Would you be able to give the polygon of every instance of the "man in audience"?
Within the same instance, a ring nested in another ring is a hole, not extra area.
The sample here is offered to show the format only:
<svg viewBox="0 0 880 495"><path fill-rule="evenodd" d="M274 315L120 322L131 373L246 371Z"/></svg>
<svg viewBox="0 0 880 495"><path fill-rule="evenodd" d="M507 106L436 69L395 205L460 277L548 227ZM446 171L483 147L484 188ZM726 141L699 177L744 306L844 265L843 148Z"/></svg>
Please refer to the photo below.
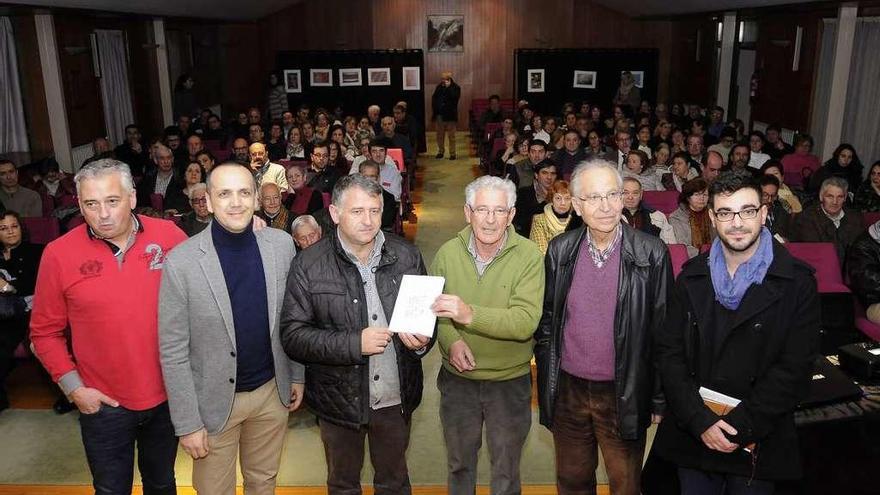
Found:
<svg viewBox="0 0 880 495"><path fill-rule="evenodd" d="M259 200L261 209L255 215L264 220L268 227L282 230L289 234L291 233L291 225L293 221L294 214L285 208L283 208L281 195L281 191L278 185L272 182L264 181L261 185L259 191Z"/></svg>
<svg viewBox="0 0 880 495"><path fill-rule="evenodd" d="M867 319L876 324L880 324L880 222L875 222L854 241L847 254L846 268L850 281L849 285L857 299L865 309Z"/></svg>
<svg viewBox="0 0 880 495"><path fill-rule="evenodd" d="M383 188L382 192L383 202L383 211L381 219L381 229L387 232L393 232L394 225L399 211L399 206L393 195ZM380 180L380 166L371 160L360 163L359 174L381 185Z"/></svg>
<svg viewBox="0 0 880 495"><path fill-rule="evenodd" d="M243 138L236 138L233 142L233 157L232 155L233 160L241 164L246 165L250 165L249 146L247 140Z"/></svg>
<svg viewBox="0 0 880 495"><path fill-rule="evenodd" d="M310 122L310 115L311 113L309 105L304 103L299 106L297 110L297 114L296 119L298 124L301 125L307 122Z"/></svg>
<svg viewBox="0 0 880 495"><path fill-rule="evenodd" d="M723 127L720 134L719 141L715 144L709 146L708 151L716 151L725 159L725 165L729 164L728 159L736 140L736 130L730 127Z"/></svg>
<svg viewBox="0 0 880 495"><path fill-rule="evenodd" d="M547 158L547 144L540 140L530 141L528 153L528 157L517 162L511 166L508 166L506 172L507 178L513 182L516 187L528 187L532 185L536 166Z"/></svg>
<svg viewBox="0 0 880 495"><path fill-rule="evenodd" d="M68 204L73 203L73 200L76 196L75 184L70 176L62 176L57 162L53 157L42 160L39 166L39 176L36 181L35 191L40 195L42 205L51 205L53 211L64 203ZM44 212L47 214L51 212Z"/></svg>
<svg viewBox="0 0 880 495"><path fill-rule="evenodd" d="M311 156L311 162L306 174L306 185L312 189L316 189L324 193L328 193L332 191L336 183L339 179L339 172L333 167L328 167L329 157L329 148L327 142L320 142L315 144Z"/></svg>
<svg viewBox="0 0 880 495"><path fill-rule="evenodd" d="M291 128L293 128L296 124L294 113L288 110L283 112L281 120L283 135L286 139L289 134Z"/></svg>
<svg viewBox="0 0 880 495"><path fill-rule="evenodd" d="M762 191L761 202L765 207L767 211L767 216L764 224L770 231L774 235L785 241L791 237L791 215L787 212L778 198L778 191L780 186L780 182L775 176L768 174L763 174L758 179Z"/></svg>
<svg viewBox="0 0 880 495"><path fill-rule="evenodd" d="M745 144L740 143L732 146L727 163L732 170L742 170L757 176L756 170L749 167L748 165L751 159L751 154L749 146Z"/></svg>
<svg viewBox="0 0 880 495"><path fill-rule="evenodd" d="M160 144L154 153L156 172L145 177L139 182L137 189L137 201L143 206L151 206L151 195L156 194L163 196L163 204L179 204L183 193L184 182L180 174L174 167L174 160L171 150L167 147Z"/></svg>
<svg viewBox="0 0 880 495"><path fill-rule="evenodd" d="M772 159L780 160L784 156L794 152L794 148L783 140L781 136L781 127L775 124L767 127L766 130L766 141L764 145L763 152L768 155Z"/></svg>
<svg viewBox="0 0 880 495"><path fill-rule="evenodd" d="M264 142L264 134L263 127L259 124L250 124L248 128L249 132L249 143L251 144Z"/></svg>
<svg viewBox="0 0 880 495"><path fill-rule="evenodd" d="M409 139L402 135L395 132L396 128L395 118L388 116L381 118L381 123L382 133L376 137L383 137L389 141L390 148L401 148L406 162L410 164L415 157L414 149L409 141Z"/></svg>
<svg viewBox="0 0 880 495"><path fill-rule="evenodd" d="M37 279L30 336L36 356L62 390L79 409L81 434L96 493L131 493L136 448L145 493L172 495L176 493L174 471L177 443L169 412L159 359L157 303L161 273L167 254L187 236L170 222L135 215L136 195L128 166L116 160L104 159L92 163L80 170L75 177L80 209L87 224L50 243L45 249Z"/></svg>
<svg viewBox="0 0 880 495"><path fill-rule="evenodd" d="M534 166L533 179L532 184L519 188L516 193L515 211L512 223L517 233L524 237L528 237L531 231L531 226L534 215L543 212L545 206L552 197L551 186L558 176L556 164L546 159Z"/></svg>
<svg viewBox="0 0 880 495"><path fill-rule="evenodd" d="M15 164L11 161L6 159L0 158L0 202L6 209L14 211L23 217L38 217L42 216L42 202L39 193L33 190L20 185L19 182L19 174Z"/></svg>
<svg viewBox="0 0 880 495"><path fill-rule="evenodd" d="M132 174L136 177L143 177L150 167L151 163L148 149L141 142L142 136L139 127L134 124L130 124L125 127L126 140L114 149L114 154L117 159L129 165Z"/></svg>
<svg viewBox="0 0 880 495"><path fill-rule="evenodd" d="M481 133L485 133L486 125L490 123L501 123L503 118L503 112L500 103L500 96L496 94L492 94L488 100L489 106L480 117L479 126Z"/></svg>
<svg viewBox="0 0 880 495"><path fill-rule="evenodd" d="M314 244L322 238L322 230L320 226L313 216L308 214L298 216L293 222L291 226L291 231L293 239L300 250L304 250Z"/></svg>
<svg viewBox="0 0 880 495"><path fill-rule="evenodd" d="M401 102L393 106L393 117L395 125L395 129L397 133L406 137L414 155L418 148L418 143L420 136L420 128L416 119L411 115L407 113L407 107Z"/></svg>
<svg viewBox="0 0 880 495"><path fill-rule="evenodd" d="M687 137L686 146L686 150L689 156L689 165L696 170L700 171L702 163L705 163L706 157L703 141L703 137L698 135L691 135ZM722 166L724 162L724 158L719 152L718 156L722 159Z"/></svg>
<svg viewBox="0 0 880 495"><path fill-rule="evenodd" d="M249 149L250 161L250 168L254 175L259 190L264 183L272 183L277 184L281 192L286 192L289 188L286 176L286 170L282 165L271 162L268 157L268 153L264 144L257 142L250 145Z"/></svg>
<svg viewBox="0 0 880 495"><path fill-rule="evenodd" d="M370 105L367 109L367 116L371 126L372 126L375 135L379 135L382 131L380 115L381 110L378 105Z"/></svg>
<svg viewBox="0 0 880 495"><path fill-rule="evenodd" d="M177 128L179 129L181 138L185 139L194 134L192 127L192 118L188 115L179 115L177 122Z"/></svg>
<svg viewBox="0 0 880 495"><path fill-rule="evenodd" d="M677 465L682 493L706 494L713 493L774 494L774 480L800 478L801 472L794 412L810 388L812 364L819 346L820 307L813 270L773 240L769 231L763 227L767 212L761 201L761 192L750 174L739 171L723 172L710 186L709 215L718 235L709 252L686 264L677 279L664 326L656 336L657 361L667 404L666 413L652 445L655 453ZM721 415L706 403L702 391L724 394L741 402Z"/></svg>
<svg viewBox="0 0 880 495"><path fill-rule="evenodd" d="M465 190L466 201L464 212L468 225L438 250L430 270L430 274L445 277L444 293L435 300L431 308L439 319L438 338L443 363L436 383L440 393L440 418L447 451L448 490L451 495L474 494L477 482L477 460L485 424L491 467L491 492L498 494L520 494L520 464L522 449L531 425L531 387L530 364L533 346L532 336L540 318L544 284L543 256L537 245L516 233L511 225L516 197L514 185L509 181L493 176L483 176L470 183Z"/></svg>
<svg viewBox="0 0 880 495"><path fill-rule="evenodd" d="M209 224L213 217L207 206L207 189L205 183L197 183L190 188L188 192L188 197L193 210L181 216L180 221L180 227L190 238L201 232Z"/></svg>
<svg viewBox="0 0 880 495"><path fill-rule="evenodd" d="M663 213L652 209L642 201L643 190L640 182L635 177L625 177L623 181L622 196L623 208L622 212L630 227L649 234L659 238L667 244L673 244L677 242L672 227Z"/></svg>
<svg viewBox="0 0 880 495"><path fill-rule="evenodd" d="M576 129L570 129L565 131L563 138L563 148L555 152L553 159L556 164L560 177L566 178L570 177L577 165L586 159L586 150L581 145L580 135Z"/></svg>
<svg viewBox="0 0 880 495"><path fill-rule="evenodd" d="M222 122L219 116L213 114L208 117L208 124L207 129L204 130L202 136L204 140L211 140L219 142L222 147L225 147L228 139L227 131L222 126Z"/></svg>
<svg viewBox="0 0 880 495"><path fill-rule="evenodd" d="M159 295L159 350L171 418L182 449L193 458L192 485L201 494L233 494L236 488L236 461L240 451L241 469L247 493L274 494L289 412L298 409L304 397L304 368L286 357L279 336L281 308L285 296L284 283L296 250L289 235L270 228L253 231L256 185L248 169L231 161L215 167L208 180L208 206L215 216L210 228L183 243L167 257Z"/></svg>
<svg viewBox="0 0 880 495"><path fill-rule="evenodd" d="M724 141L723 132L726 127L724 121L724 108L720 106L714 106L709 113L709 123L707 133L722 142ZM735 141L736 137L734 132L733 140ZM722 156L726 156L726 153L722 153ZM730 144L725 147L729 148Z"/></svg>
<svg viewBox="0 0 880 495"><path fill-rule="evenodd" d="M724 165L723 163L723 159L719 153L715 151L711 151L706 154L703 162L699 165L699 169L701 177L710 183L719 175Z"/></svg>
<svg viewBox="0 0 880 495"><path fill-rule="evenodd" d="M395 163L387 154L388 140L381 138L375 138L369 142L366 155L355 159L349 174L359 173L360 169L360 165L366 162L371 162L379 167L380 179L380 185L393 196L394 200L399 202L402 191L402 177Z"/></svg>
<svg viewBox="0 0 880 495"><path fill-rule="evenodd" d="M848 184L845 179L837 177L830 177L822 182L819 194L819 204L807 208L795 218L795 239L800 242L829 242L835 245L841 268L843 265L847 249L864 230L862 214L858 211L845 206L848 192Z"/></svg>
<svg viewBox="0 0 880 495"><path fill-rule="evenodd" d="M381 231L382 189L373 181L355 173L341 178L334 188L330 213L338 228L329 231L312 247L301 252L293 261L281 318L281 335L284 348L292 359L308 363L306 405L317 416L328 469L327 487L330 495L361 493L360 481L363 462L365 437L369 439L370 456L375 472L373 483L384 494L409 494L411 490L405 455L409 442L410 420L421 399L423 377L421 359L430 349L434 339L409 333L391 333L387 327L394 308L401 279L406 274L425 275L425 268L419 251L403 239Z"/></svg>
<svg viewBox="0 0 880 495"><path fill-rule="evenodd" d="M186 144L187 148L188 157L188 163L197 162L197 157L198 153L204 150L204 146L201 136L193 134L187 138Z"/></svg>
<svg viewBox="0 0 880 495"><path fill-rule="evenodd" d="M630 131L626 130L620 130L615 133L616 155L616 163L618 170L623 170L626 162L627 156L631 148L632 138Z"/></svg>
<svg viewBox="0 0 880 495"><path fill-rule="evenodd" d="M247 112L247 120L249 125L257 124L263 126L263 121L262 116L260 110L256 107L250 107Z"/></svg>
<svg viewBox="0 0 880 495"><path fill-rule="evenodd" d="M612 491L616 494L638 495L648 426L661 420L664 404L655 370L653 340L664 323L672 280L672 268L666 246L659 238L647 235L621 223L623 182L620 173L607 162L596 159L580 166L571 178L573 206L586 225L558 236L550 245L546 257L546 283L542 318L535 336L541 423L552 430L556 454L557 487L560 494L595 493L599 448L602 452Z"/></svg>
<svg viewBox="0 0 880 495"><path fill-rule="evenodd" d="M113 158L113 151L111 148L110 142L104 137L100 137L92 141L93 155L85 160L82 165L82 167L94 161L105 158Z"/></svg>

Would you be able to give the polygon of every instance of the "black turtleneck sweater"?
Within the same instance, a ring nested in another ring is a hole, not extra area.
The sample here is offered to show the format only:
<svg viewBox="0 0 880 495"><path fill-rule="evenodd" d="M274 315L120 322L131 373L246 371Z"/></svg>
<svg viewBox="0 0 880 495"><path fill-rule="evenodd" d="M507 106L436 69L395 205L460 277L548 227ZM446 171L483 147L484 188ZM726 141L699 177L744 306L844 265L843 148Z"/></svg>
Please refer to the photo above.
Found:
<svg viewBox="0 0 880 495"><path fill-rule="evenodd" d="M270 336L267 291L264 271L261 256L255 235L250 224L245 232L237 233L228 232L217 220L211 223L212 238L222 269L231 305L233 317L237 366L236 381L236 392L251 391L263 385L274 377L274 367Z"/></svg>

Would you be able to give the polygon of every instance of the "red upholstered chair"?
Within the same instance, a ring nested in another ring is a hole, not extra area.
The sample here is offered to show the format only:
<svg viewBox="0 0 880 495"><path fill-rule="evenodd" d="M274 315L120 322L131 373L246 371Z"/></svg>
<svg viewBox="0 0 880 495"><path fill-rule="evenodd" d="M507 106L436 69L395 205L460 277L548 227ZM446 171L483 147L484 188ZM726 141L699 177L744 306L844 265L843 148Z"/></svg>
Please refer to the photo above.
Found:
<svg viewBox="0 0 880 495"><path fill-rule="evenodd" d="M784 245L793 256L811 265L816 271L815 275L819 293L851 293L850 289L845 285L834 245L830 243L785 243Z"/></svg>
<svg viewBox="0 0 880 495"><path fill-rule="evenodd" d="M684 263L688 261L689 258L686 246L683 244L669 244L667 246L670 254L674 277L677 278L681 271Z"/></svg>
<svg viewBox="0 0 880 495"><path fill-rule="evenodd" d="M291 160L278 160L278 164L282 165L285 169L285 170L289 169L292 163Z"/></svg>
<svg viewBox="0 0 880 495"><path fill-rule="evenodd" d="M332 200L332 196L331 193L325 192L321 192L324 206L326 209L330 205Z"/></svg>
<svg viewBox="0 0 880 495"><path fill-rule="evenodd" d="M880 342L880 325L874 323L867 319L864 308L861 305L856 298L855 305L855 322L856 328L866 336L875 341Z"/></svg>
<svg viewBox="0 0 880 495"><path fill-rule="evenodd" d="M866 228L880 220L880 212L863 212L863 223Z"/></svg>
<svg viewBox="0 0 880 495"><path fill-rule="evenodd" d="M387 148L387 156L391 158L395 163L397 167L401 174L405 174L406 167L403 155L402 149L398 148Z"/></svg>
<svg viewBox="0 0 880 495"><path fill-rule="evenodd" d="M29 234L30 242L37 244L46 244L60 236L60 227L57 219L53 217L25 217L22 221Z"/></svg>
<svg viewBox="0 0 880 495"><path fill-rule="evenodd" d="M492 140L492 137L496 131L502 128L502 123L487 123L485 127L485 132L486 136L485 140L488 141Z"/></svg>
<svg viewBox="0 0 880 495"><path fill-rule="evenodd" d="M678 201L679 191L644 191L642 201L647 205L667 215L673 212L677 209L679 204Z"/></svg>
<svg viewBox="0 0 880 495"><path fill-rule="evenodd" d="M164 201L164 197L160 194L156 193L150 194L150 206L157 211L161 212L164 211L163 205Z"/></svg>

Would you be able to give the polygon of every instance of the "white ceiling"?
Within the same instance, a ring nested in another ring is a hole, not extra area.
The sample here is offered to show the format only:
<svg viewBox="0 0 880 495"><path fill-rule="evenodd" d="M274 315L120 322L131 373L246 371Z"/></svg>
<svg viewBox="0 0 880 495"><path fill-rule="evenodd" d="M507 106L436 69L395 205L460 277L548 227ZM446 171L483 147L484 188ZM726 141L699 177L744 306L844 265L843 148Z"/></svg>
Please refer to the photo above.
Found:
<svg viewBox="0 0 880 495"><path fill-rule="evenodd" d="M137 0L133 1L115 0L2 0L6 3L46 7L72 8L162 16L232 20L255 20L266 16L302 0ZM668 15L719 11L800 3L808 3L815 0L593 0L602 5L635 17L646 16L663 16Z"/></svg>

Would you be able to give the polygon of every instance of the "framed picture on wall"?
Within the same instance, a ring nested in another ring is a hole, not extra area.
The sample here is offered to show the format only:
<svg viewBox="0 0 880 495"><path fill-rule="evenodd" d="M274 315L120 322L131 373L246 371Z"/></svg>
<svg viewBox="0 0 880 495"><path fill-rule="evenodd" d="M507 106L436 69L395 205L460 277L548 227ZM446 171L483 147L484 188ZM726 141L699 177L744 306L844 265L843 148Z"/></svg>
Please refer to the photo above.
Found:
<svg viewBox="0 0 880 495"><path fill-rule="evenodd" d="M427 15L427 43L429 52L463 52L464 34L464 15Z"/></svg>
<svg viewBox="0 0 880 495"><path fill-rule="evenodd" d="M403 90L420 90L420 67L403 67L402 70Z"/></svg>
<svg viewBox="0 0 880 495"><path fill-rule="evenodd" d="M575 70L574 72L573 87L581 89L596 89L596 81L597 75L596 71L587 71Z"/></svg>
<svg viewBox="0 0 880 495"><path fill-rule="evenodd" d="M632 74L634 81L634 85L639 88L644 88L644 71L628 71ZM621 71L624 72L626 71Z"/></svg>
<svg viewBox="0 0 880 495"><path fill-rule="evenodd" d="M333 73L332 69L310 69L310 86L315 87L333 87Z"/></svg>
<svg viewBox="0 0 880 495"><path fill-rule="evenodd" d="M527 69L527 92L534 93L543 93L545 90L545 69Z"/></svg>
<svg viewBox="0 0 880 495"><path fill-rule="evenodd" d="M301 75L301 70L284 70L284 77L285 91L288 93L302 93Z"/></svg>
<svg viewBox="0 0 880 495"><path fill-rule="evenodd" d="M391 74L390 68L368 68L368 86L391 86Z"/></svg>
<svg viewBox="0 0 880 495"><path fill-rule="evenodd" d="M362 86L362 70L359 68L344 68L339 70L339 86Z"/></svg>

